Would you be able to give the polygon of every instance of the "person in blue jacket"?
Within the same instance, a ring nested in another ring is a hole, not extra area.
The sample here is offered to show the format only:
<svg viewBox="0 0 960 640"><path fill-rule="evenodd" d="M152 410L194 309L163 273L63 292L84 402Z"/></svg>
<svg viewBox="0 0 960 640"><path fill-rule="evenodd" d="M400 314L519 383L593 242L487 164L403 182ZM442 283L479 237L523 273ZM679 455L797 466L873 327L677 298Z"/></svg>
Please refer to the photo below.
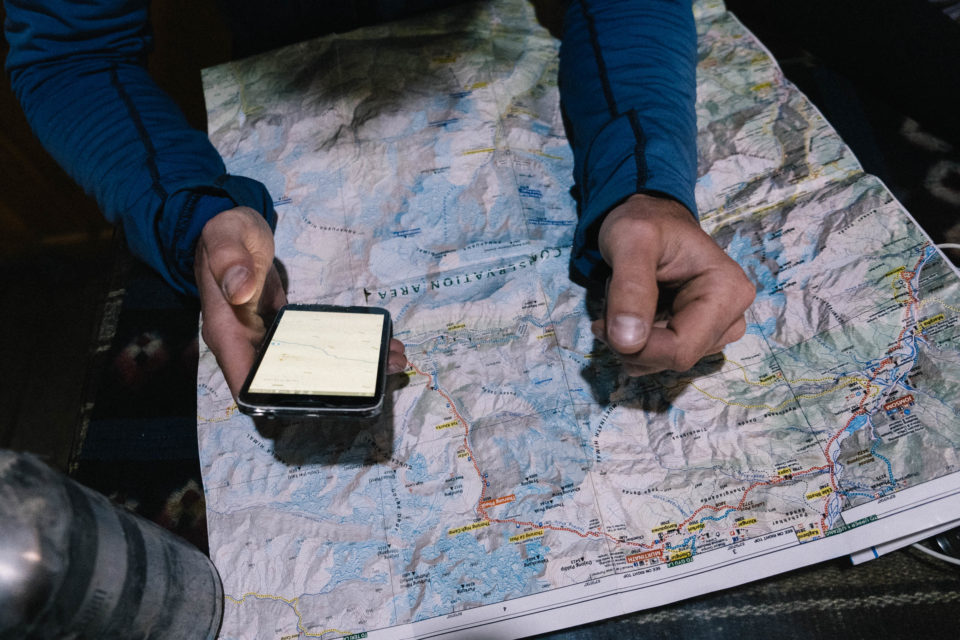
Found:
<svg viewBox="0 0 960 640"><path fill-rule="evenodd" d="M95 196L107 219L122 226L131 250L181 291L200 295L204 339L216 356L232 393L238 393L265 331L262 316L286 302L273 259L276 216L265 186L251 179L227 174L223 162L203 132L190 128L177 106L153 83L144 66L151 44L147 0L5 0L5 31L10 47L5 67L30 124L43 145L80 185ZM580 219L576 233L572 271L582 279L608 283L603 317L594 323L593 332L619 354L629 375L690 368L704 355L717 352L745 332L744 312L754 298L754 288L741 269L698 226L693 188L697 174L695 100L696 37L690 0L571 0L565 11L560 58L561 101L575 160L575 183ZM274 0L269 5L322 16L326 2ZM661 286L675 290L668 323L653 323ZM405 367L402 343L391 344L391 367L395 371Z"/></svg>

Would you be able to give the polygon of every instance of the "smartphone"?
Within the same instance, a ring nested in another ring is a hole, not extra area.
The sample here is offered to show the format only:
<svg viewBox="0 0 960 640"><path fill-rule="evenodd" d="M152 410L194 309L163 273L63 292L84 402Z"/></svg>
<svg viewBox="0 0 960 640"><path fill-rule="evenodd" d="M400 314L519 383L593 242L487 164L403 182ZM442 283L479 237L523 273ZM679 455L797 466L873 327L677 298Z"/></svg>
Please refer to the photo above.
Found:
<svg viewBox="0 0 960 640"><path fill-rule="evenodd" d="M371 416L379 413L384 397L387 362L392 329L389 311L368 307L290 304L282 307L266 335L255 362L238 396L238 406L242 412L257 416L312 416L335 415Z"/></svg>

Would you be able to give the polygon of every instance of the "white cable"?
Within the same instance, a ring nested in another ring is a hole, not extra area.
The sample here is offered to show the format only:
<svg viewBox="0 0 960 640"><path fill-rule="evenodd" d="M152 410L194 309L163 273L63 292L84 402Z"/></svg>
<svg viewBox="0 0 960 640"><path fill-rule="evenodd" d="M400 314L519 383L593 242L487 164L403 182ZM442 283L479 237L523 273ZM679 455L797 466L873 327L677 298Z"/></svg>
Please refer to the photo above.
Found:
<svg viewBox="0 0 960 640"><path fill-rule="evenodd" d="M958 566L960 566L960 559L955 558L938 552L928 548L918 543L911 545L911 546L924 553L945 562Z"/></svg>
<svg viewBox="0 0 960 640"><path fill-rule="evenodd" d="M946 249L951 249L960 250L960 244L956 243L942 243L935 246L941 250Z"/></svg>

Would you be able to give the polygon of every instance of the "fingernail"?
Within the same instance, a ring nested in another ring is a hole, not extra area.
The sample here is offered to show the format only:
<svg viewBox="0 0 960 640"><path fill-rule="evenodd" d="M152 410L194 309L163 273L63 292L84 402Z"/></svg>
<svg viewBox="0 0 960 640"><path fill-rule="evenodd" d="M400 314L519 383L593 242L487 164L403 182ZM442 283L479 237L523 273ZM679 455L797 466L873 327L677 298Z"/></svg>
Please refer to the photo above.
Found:
<svg viewBox="0 0 960 640"><path fill-rule="evenodd" d="M607 327L607 333L610 338L623 345L643 343L646 339L648 334L648 325L645 321L638 317L629 315L616 315L611 318Z"/></svg>
<svg viewBox="0 0 960 640"><path fill-rule="evenodd" d="M249 270L245 267L241 265L235 265L228 269L223 278L221 285L223 291L228 300L232 299L234 295L245 282L249 275Z"/></svg>

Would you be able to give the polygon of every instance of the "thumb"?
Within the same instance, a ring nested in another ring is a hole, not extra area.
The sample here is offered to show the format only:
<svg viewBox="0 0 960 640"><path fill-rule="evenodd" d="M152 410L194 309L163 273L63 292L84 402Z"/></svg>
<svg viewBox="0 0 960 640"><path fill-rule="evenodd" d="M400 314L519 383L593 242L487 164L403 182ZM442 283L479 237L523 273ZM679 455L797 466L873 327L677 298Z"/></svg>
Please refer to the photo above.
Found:
<svg viewBox="0 0 960 640"><path fill-rule="evenodd" d="M228 255L223 250L210 253L210 265L211 271L225 298L232 305L241 305L255 298L257 290L263 286L257 280L252 257L244 251L238 251Z"/></svg>
<svg viewBox="0 0 960 640"><path fill-rule="evenodd" d="M222 214L211 220L204 228L202 236L210 272L228 302L232 305L241 305L257 298L270 267L273 253L272 236L267 229L265 234L259 227L260 217L256 214L248 216L242 211L237 209L227 212L235 215L226 216Z"/></svg>
<svg viewBox="0 0 960 640"><path fill-rule="evenodd" d="M604 316L606 341L611 348L622 354L638 353L646 344L652 328L656 311L659 291L656 277L659 252L655 239L633 227L626 233L609 236L610 240L604 248L604 255L612 270L607 286Z"/></svg>
<svg viewBox="0 0 960 640"><path fill-rule="evenodd" d="M639 261L629 261L625 260L613 265L613 272L608 281L604 314L606 335L609 346L619 353L628 354L636 353L644 348L652 328L657 304L658 290L655 274L655 264L646 265Z"/></svg>

